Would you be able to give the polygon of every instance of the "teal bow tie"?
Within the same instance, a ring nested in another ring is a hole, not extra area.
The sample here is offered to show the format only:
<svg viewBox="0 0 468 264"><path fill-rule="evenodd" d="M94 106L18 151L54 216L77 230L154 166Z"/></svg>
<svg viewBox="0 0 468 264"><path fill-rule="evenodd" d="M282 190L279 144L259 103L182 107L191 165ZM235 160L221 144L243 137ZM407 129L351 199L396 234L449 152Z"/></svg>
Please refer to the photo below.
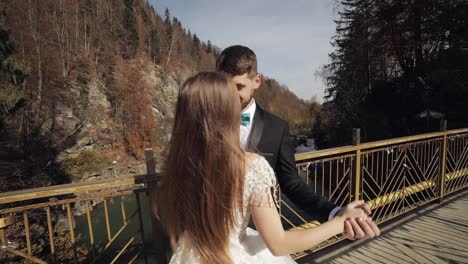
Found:
<svg viewBox="0 0 468 264"><path fill-rule="evenodd" d="M241 113L241 125L246 126L250 125L250 113Z"/></svg>

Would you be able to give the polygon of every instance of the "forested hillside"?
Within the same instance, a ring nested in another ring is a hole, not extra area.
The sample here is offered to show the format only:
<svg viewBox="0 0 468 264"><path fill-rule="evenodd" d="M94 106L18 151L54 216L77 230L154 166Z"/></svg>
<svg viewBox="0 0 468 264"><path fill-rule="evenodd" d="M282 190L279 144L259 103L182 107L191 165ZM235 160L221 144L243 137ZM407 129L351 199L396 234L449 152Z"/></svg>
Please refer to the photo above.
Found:
<svg viewBox="0 0 468 264"><path fill-rule="evenodd" d="M184 25L167 10L160 16L146 0L19 0L17 1L0 1L0 191L102 177L143 172L142 161L144 148L151 147L159 154L169 139L175 101L179 85L190 75L203 70L213 70L216 58L221 50L208 40L200 40L196 33L190 31L190 25ZM289 111L283 110L307 104L277 83L256 95L257 100L268 104L267 108L290 120L295 127L307 124L303 116L293 110ZM289 101L284 101L281 96L271 96L276 93L288 94Z"/></svg>

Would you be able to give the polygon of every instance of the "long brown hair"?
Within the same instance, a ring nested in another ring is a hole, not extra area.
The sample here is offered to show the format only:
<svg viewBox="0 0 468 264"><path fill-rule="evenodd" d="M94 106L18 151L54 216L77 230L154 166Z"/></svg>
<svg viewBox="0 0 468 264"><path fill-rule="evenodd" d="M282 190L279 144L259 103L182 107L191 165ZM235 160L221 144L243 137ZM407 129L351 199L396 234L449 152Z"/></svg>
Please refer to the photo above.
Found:
<svg viewBox="0 0 468 264"><path fill-rule="evenodd" d="M242 207L242 195L244 182L245 162L244 154L240 147L239 133L241 108L236 87L224 74L215 72L201 72L185 81L180 90L178 96L173 132L161 181L160 194L158 199L162 218L166 225L170 236L182 238L184 231L188 236L194 248L201 258L202 263L232 263L229 251L229 233L235 224L236 211Z"/></svg>

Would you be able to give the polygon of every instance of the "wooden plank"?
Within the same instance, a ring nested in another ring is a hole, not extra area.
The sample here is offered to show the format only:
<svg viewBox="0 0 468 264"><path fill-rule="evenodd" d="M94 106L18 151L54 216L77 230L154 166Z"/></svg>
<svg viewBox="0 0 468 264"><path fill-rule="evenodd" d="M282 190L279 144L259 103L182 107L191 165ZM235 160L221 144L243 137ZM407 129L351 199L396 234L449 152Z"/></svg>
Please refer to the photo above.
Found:
<svg viewBox="0 0 468 264"><path fill-rule="evenodd" d="M412 264L408 260L404 255L393 250L389 250L388 248L383 247L372 241L368 246L368 250L369 250L374 253L374 254L379 255L385 258L393 261L397 263L403 263Z"/></svg>
<svg viewBox="0 0 468 264"><path fill-rule="evenodd" d="M432 258L437 258L441 257L448 260L451 260L457 263L468 263L468 257L459 256L454 252L446 253L438 251L439 252L432 250L423 248L419 249L423 252L427 253L425 254L429 254L434 257Z"/></svg>
<svg viewBox="0 0 468 264"><path fill-rule="evenodd" d="M417 210L417 215L408 216L403 219L389 226L390 228L384 228L388 231L380 237L373 240L366 240L356 241L338 248L332 252L327 253L316 258L312 255L303 260L312 260L312 263L380 263L397 262L401 264L408 262L411 263L427 263L446 264L448 260L456 261L463 263L468 257L468 247L464 246L468 244L468 238L466 235L468 231L468 218L461 218L468 208L468 189L464 192L447 199L443 206L437 205L432 205L426 208ZM455 256L451 259L449 255ZM404 261L397 261L401 259Z"/></svg>
<svg viewBox="0 0 468 264"><path fill-rule="evenodd" d="M356 260L358 260L355 262L359 264L362 263L367 263L371 264L375 263L372 258L368 258L367 256L362 254L363 253L354 252L350 252L349 255Z"/></svg>
<svg viewBox="0 0 468 264"><path fill-rule="evenodd" d="M355 257L349 256L344 256L340 257L340 259L335 259L340 261L339 262L339 263L350 264L350 263L353 264L357 264L361 263L361 260L356 259ZM367 261L366 263L368 263Z"/></svg>
<svg viewBox="0 0 468 264"><path fill-rule="evenodd" d="M387 242L386 242L384 238L377 238L379 239L372 240L372 241L370 244L371 246L379 249L383 252L394 255L395 257L402 258L404 261L412 263L412 259L405 254L396 250L394 250L396 249L392 246Z"/></svg>
<svg viewBox="0 0 468 264"><path fill-rule="evenodd" d="M382 256L377 254L377 252L369 249L369 247L366 247L363 249L358 250L358 253L360 253L365 256L373 259L379 263L393 263L398 264L398 262L392 259L387 259L386 257L384 260Z"/></svg>
<svg viewBox="0 0 468 264"><path fill-rule="evenodd" d="M447 220L458 221L462 223L464 222L467 223L466 211L468 208L459 208L461 209L453 210L447 210L443 212L436 213L430 214L430 216L438 218L442 220Z"/></svg>
<svg viewBox="0 0 468 264"><path fill-rule="evenodd" d="M446 220L450 220L456 222L467 224L468 224L468 219L465 214L468 209L468 208L455 208L457 209L442 211L444 212L432 212L427 215L427 220L435 220L442 221L444 224Z"/></svg>
<svg viewBox="0 0 468 264"><path fill-rule="evenodd" d="M464 246L458 246L468 243L468 241L465 236L465 238L463 239L455 237L457 236L452 236L447 234L443 234L440 230L441 229L434 229L426 228L422 226L415 226L415 228L408 232L412 235L413 234L419 235L428 238L430 238L437 243L441 241L445 242L455 247L460 247L460 250L468 249Z"/></svg>
<svg viewBox="0 0 468 264"><path fill-rule="evenodd" d="M452 237L453 236L459 238L466 238L466 232L460 231L455 229L449 225L443 225L443 223L433 223L433 222L426 219L424 221L424 225L434 230L438 230L441 233L450 233Z"/></svg>
<svg viewBox="0 0 468 264"><path fill-rule="evenodd" d="M443 212L436 213L430 214L431 216L443 219L449 220L462 222L467 219L466 216L466 210L468 209L463 209L461 208L457 210L447 210Z"/></svg>
<svg viewBox="0 0 468 264"><path fill-rule="evenodd" d="M433 246L437 246L440 248L443 246L448 247L446 248L451 247L458 250L465 250L465 246L460 246L458 245L459 243L463 245L468 241L464 240L466 241L455 240L455 239L452 240L441 235L440 233L439 236L430 233L430 231L419 231L415 229L410 231L409 230L408 237L411 238L421 238L418 240L423 241L425 241L425 243L435 245ZM433 243L428 243L428 242L432 242ZM468 258L468 253L467 256Z"/></svg>
<svg viewBox="0 0 468 264"><path fill-rule="evenodd" d="M464 203L464 205L448 204L445 208L444 206L443 211L457 212L461 209L467 210L468 208L468 197L467 195L467 199L460 199L460 204Z"/></svg>
<svg viewBox="0 0 468 264"><path fill-rule="evenodd" d="M418 250L426 249L434 252L451 254L455 252L459 253L459 250L455 249L451 249L443 247L444 246L439 244L433 245L426 242L428 241L423 242L414 240L410 241L406 239L398 238L394 237L393 240L398 243L404 244L408 246L412 246L414 248Z"/></svg>
<svg viewBox="0 0 468 264"><path fill-rule="evenodd" d="M468 218L466 218L466 214L465 213L468 209L468 207L447 207L442 209L444 209L445 210L429 213L430 216L442 219L455 220L452 218L456 218L462 222L468 223Z"/></svg>
<svg viewBox="0 0 468 264"><path fill-rule="evenodd" d="M442 261L437 262L437 261L434 262L433 259L430 260L423 255L409 247L404 245L400 243L395 243L391 245L403 252L408 256L414 260L415 260L416 263L438 263L445 264L445 262L440 262Z"/></svg>
<svg viewBox="0 0 468 264"><path fill-rule="evenodd" d="M353 251L348 254L338 258L336 259L341 259L345 260L346 263L354 263L358 264L363 263L373 263L372 259L368 259L370 258L364 255L360 252L355 252Z"/></svg>
<svg viewBox="0 0 468 264"><path fill-rule="evenodd" d="M455 232L458 234L463 235L461 236L466 236L466 232L467 232L466 228L464 228L458 225L452 225L450 226L451 232ZM434 226L433 226L436 230L438 227L438 225L446 223L441 220L427 219L425 221L434 223Z"/></svg>
<svg viewBox="0 0 468 264"><path fill-rule="evenodd" d="M335 259L331 262L332 264L336 263L341 264L347 264L354 263L353 260L348 258L349 257L343 256L342 259Z"/></svg>
<svg viewBox="0 0 468 264"><path fill-rule="evenodd" d="M459 239L454 236L451 236L447 234L445 234L439 230L436 229L438 233L434 233L435 229L427 228L423 226L414 226L410 223L409 222L406 226L415 227L409 231L409 236L412 237L413 235L417 235L422 237L425 239L431 239L437 242L438 241L444 241L451 244L457 245L457 243L461 244L468 243L468 239ZM462 249L467 249L466 247L462 247Z"/></svg>

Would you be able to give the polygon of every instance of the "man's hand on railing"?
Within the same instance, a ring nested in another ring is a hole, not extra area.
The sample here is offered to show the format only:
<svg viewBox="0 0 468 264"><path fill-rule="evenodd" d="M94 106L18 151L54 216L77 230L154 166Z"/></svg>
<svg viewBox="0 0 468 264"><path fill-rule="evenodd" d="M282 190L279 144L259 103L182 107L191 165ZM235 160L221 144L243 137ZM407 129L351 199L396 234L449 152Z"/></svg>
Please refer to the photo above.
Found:
<svg viewBox="0 0 468 264"><path fill-rule="evenodd" d="M370 216L371 212L370 206L362 200L351 203L341 209L336 215L346 215L346 212L351 210L360 208L363 211L359 217L352 218L348 218L345 222L344 231L343 235L348 239L353 240L357 238L372 238L380 235L380 230L377 226L372 220Z"/></svg>

